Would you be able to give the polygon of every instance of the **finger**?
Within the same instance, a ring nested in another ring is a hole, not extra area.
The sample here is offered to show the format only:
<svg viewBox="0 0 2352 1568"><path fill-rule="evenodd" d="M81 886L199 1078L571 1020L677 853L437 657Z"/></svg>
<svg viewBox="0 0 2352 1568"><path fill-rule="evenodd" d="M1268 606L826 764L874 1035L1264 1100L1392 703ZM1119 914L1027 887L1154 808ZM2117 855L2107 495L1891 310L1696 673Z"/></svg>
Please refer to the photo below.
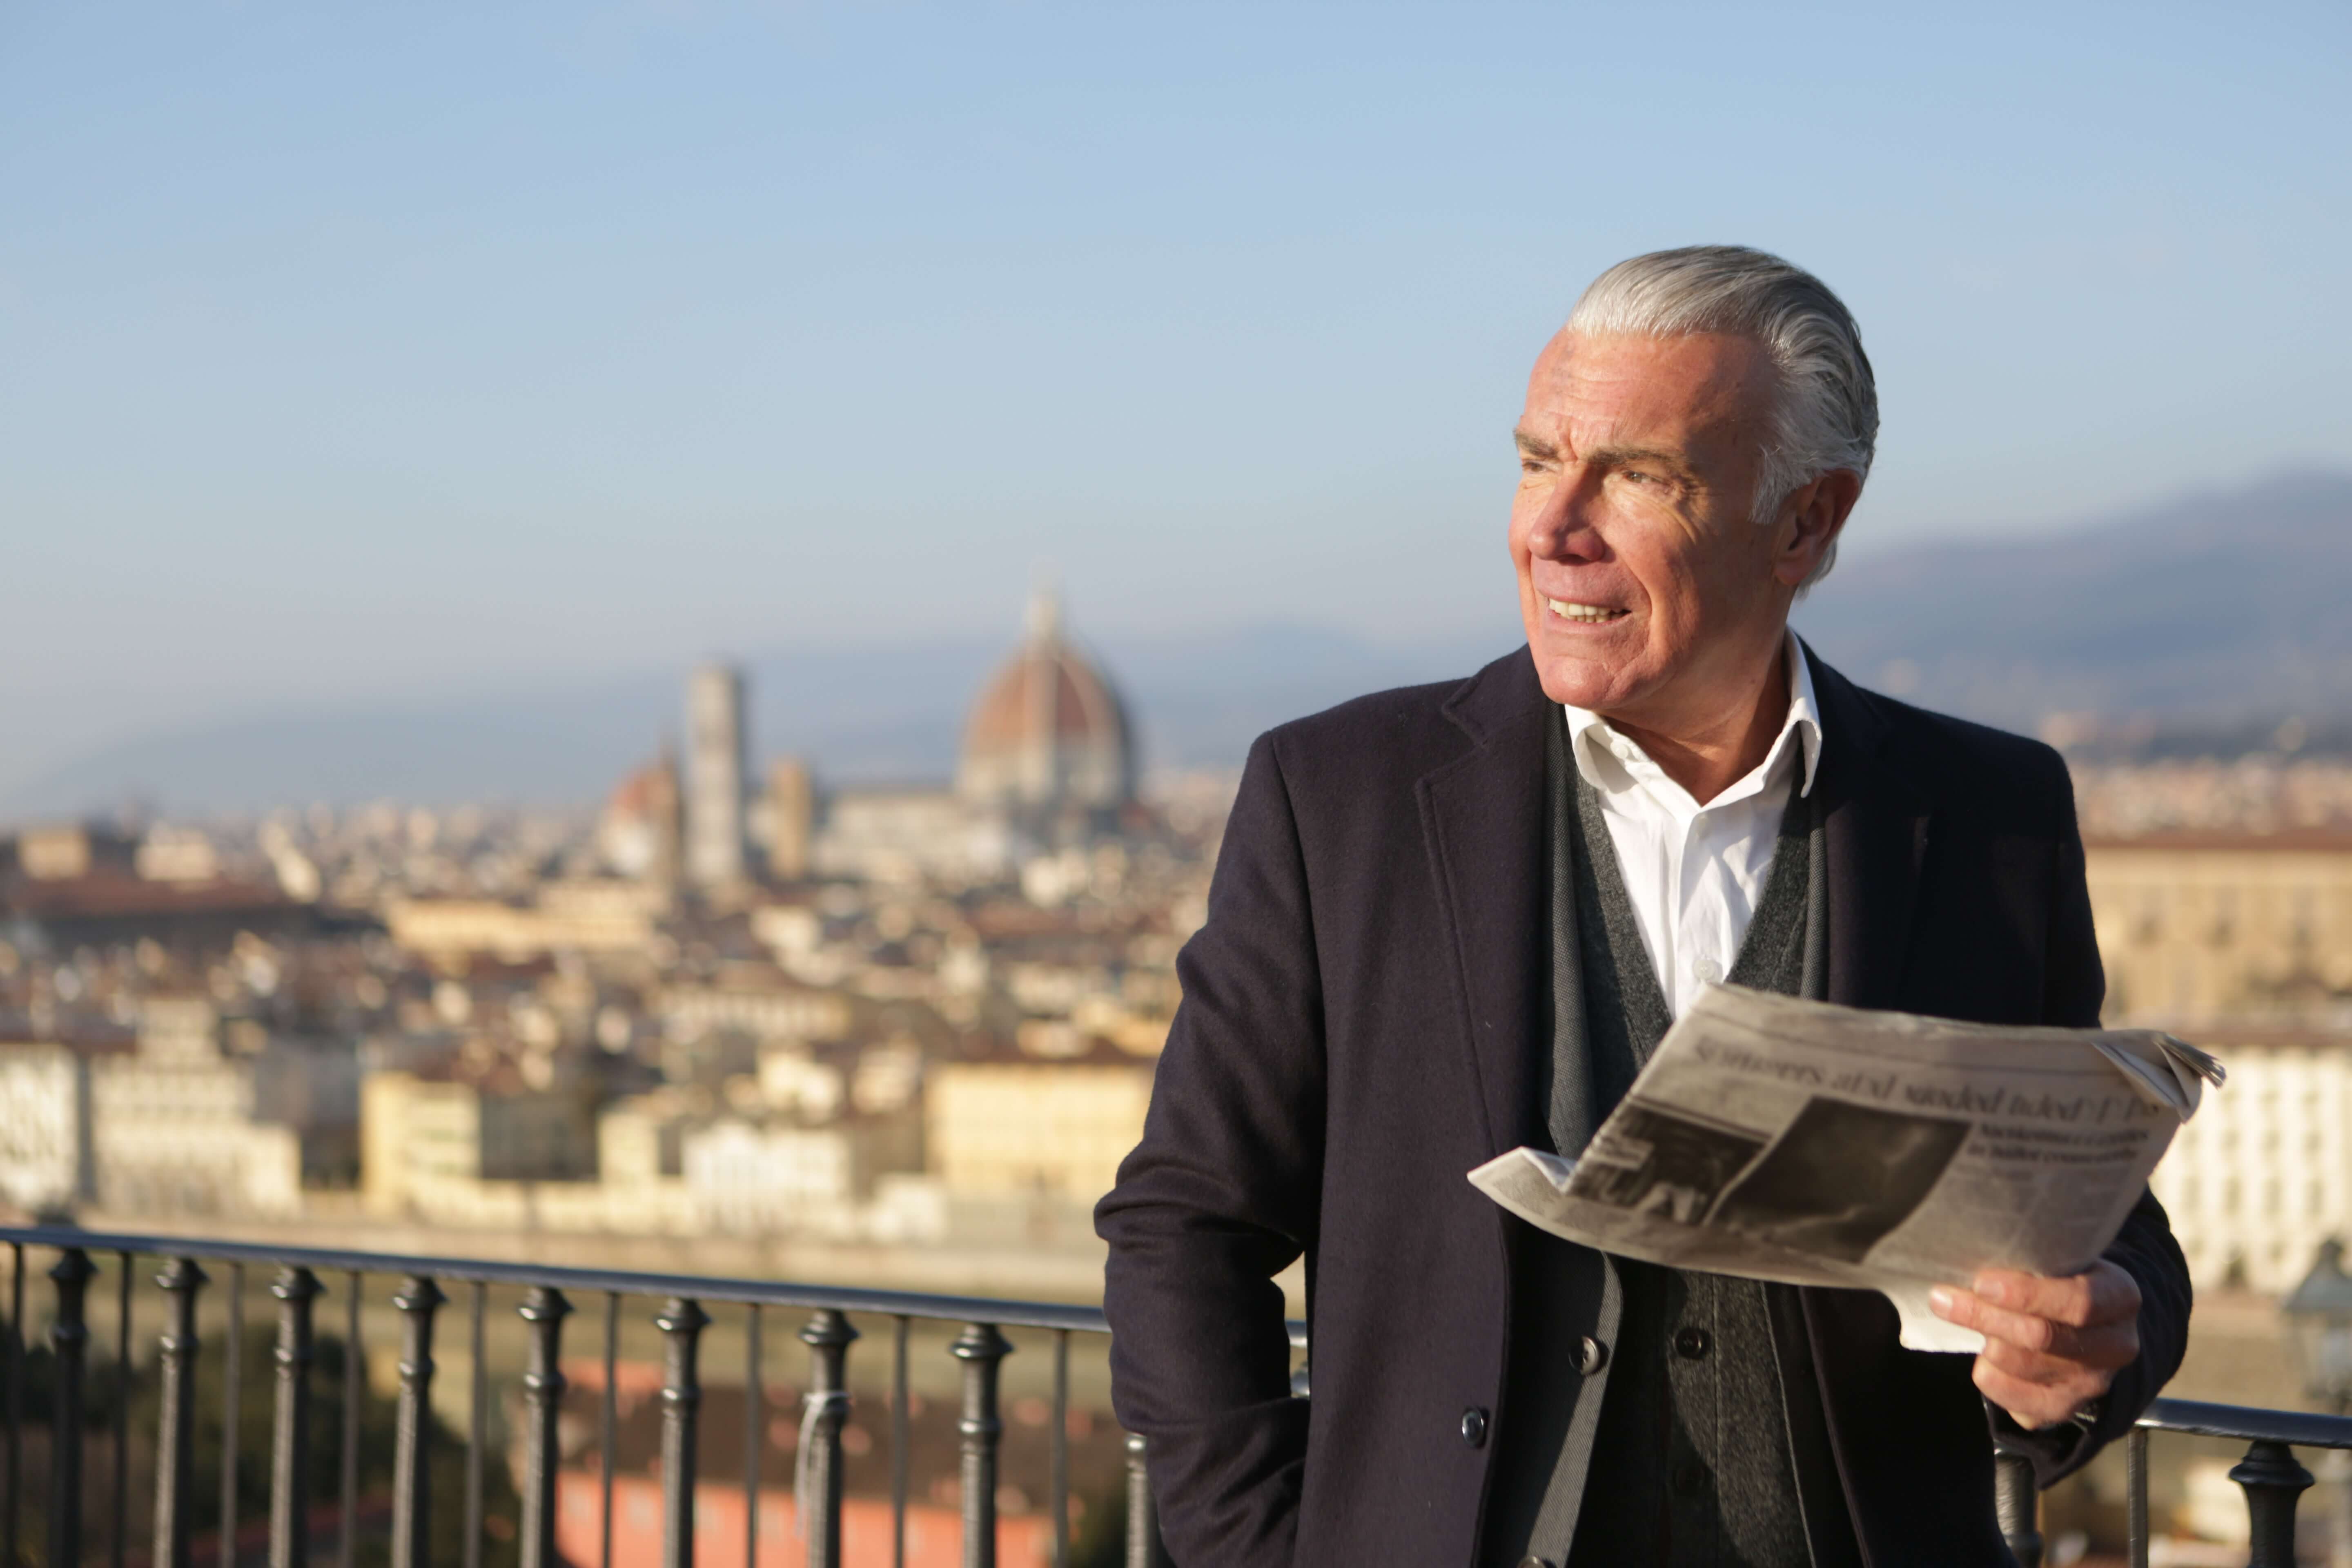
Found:
<svg viewBox="0 0 2352 1568"><path fill-rule="evenodd" d="M2113 1334L2104 1331L2089 1331L2101 1336L2065 1356L2034 1352L2002 1340L1988 1338L1980 1354L2006 1372L2027 1380L2049 1384L2088 1377L2104 1384L2137 1356L2137 1336Z"/></svg>
<svg viewBox="0 0 2352 1568"><path fill-rule="evenodd" d="M2117 1321L2136 1314L2141 1302L2138 1289L2129 1272L2105 1259L2082 1273L2051 1279L2011 1269L1991 1268L1981 1270L1973 1283L1975 1293L1994 1306L2078 1327Z"/></svg>
<svg viewBox="0 0 2352 1568"><path fill-rule="evenodd" d="M2043 1318L1998 1306L1971 1291L1938 1286L1930 1292L1931 1307L1941 1316L1960 1326L1977 1331L1990 1339L2001 1339L2028 1351L2056 1354L2072 1341L2063 1338L2077 1331L2070 1327Z"/></svg>
<svg viewBox="0 0 2352 1568"><path fill-rule="evenodd" d="M1986 1307L1978 1325L1990 1344L2002 1344L2019 1352L2111 1368L2127 1364L2138 1352L2137 1320L2081 1329Z"/></svg>
<svg viewBox="0 0 2352 1568"><path fill-rule="evenodd" d="M1980 1358L1972 1372L1972 1380L1983 1396L2030 1429L2054 1426L2070 1418L2082 1405L2105 1390L2052 1386L2018 1378Z"/></svg>

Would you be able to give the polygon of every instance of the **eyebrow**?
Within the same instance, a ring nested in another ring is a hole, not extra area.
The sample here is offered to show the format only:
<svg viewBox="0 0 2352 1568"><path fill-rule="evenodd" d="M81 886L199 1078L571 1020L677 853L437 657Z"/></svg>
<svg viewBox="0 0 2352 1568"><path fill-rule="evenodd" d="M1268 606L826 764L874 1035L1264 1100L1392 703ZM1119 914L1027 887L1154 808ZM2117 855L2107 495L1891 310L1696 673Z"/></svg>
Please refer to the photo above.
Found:
<svg viewBox="0 0 2352 1568"><path fill-rule="evenodd" d="M1691 476L1695 472L1681 454L1664 449L1622 446L1597 448L1585 454L1586 462L1610 467L1620 467L1629 464L1643 464L1665 467L1679 475Z"/></svg>
<svg viewBox="0 0 2352 1568"><path fill-rule="evenodd" d="M1596 447L1583 455L1585 462L1616 468L1632 462L1666 467L1683 477L1693 477L1695 473L1683 455L1665 449L1627 446ZM1514 437L1517 448L1532 456L1551 458L1560 456L1557 444L1523 427L1515 429Z"/></svg>

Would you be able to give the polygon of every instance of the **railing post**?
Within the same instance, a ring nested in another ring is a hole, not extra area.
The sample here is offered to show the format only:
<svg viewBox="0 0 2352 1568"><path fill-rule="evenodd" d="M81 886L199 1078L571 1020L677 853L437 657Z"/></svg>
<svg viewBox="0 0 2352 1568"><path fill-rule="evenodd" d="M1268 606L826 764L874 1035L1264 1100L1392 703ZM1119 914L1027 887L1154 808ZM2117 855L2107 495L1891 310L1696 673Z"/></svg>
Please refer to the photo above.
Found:
<svg viewBox="0 0 2352 1568"><path fill-rule="evenodd" d="M2258 1439L2251 1445L2244 1458L2229 1472L2229 1479L2241 1486L2246 1496L2251 1529L2249 1568L2295 1568L2295 1513L2300 1493L2314 1484L2314 1479L2285 1444Z"/></svg>
<svg viewBox="0 0 2352 1568"><path fill-rule="evenodd" d="M196 1325L197 1293L208 1278L192 1258L173 1258L155 1280L169 1297L166 1329L159 1341L161 1376L154 1523L154 1553L159 1568L188 1568L195 1373L199 1344Z"/></svg>
<svg viewBox="0 0 2352 1568"><path fill-rule="evenodd" d="M280 1303L278 1332L276 1349L276 1394L273 1447L269 1568L309 1568L308 1503L304 1483L310 1459L310 1373L314 1358L311 1304L323 1289L308 1268L287 1267L271 1288Z"/></svg>
<svg viewBox="0 0 2352 1568"><path fill-rule="evenodd" d="M435 1313L447 1299L433 1278L411 1274L391 1300L403 1318L403 1332L394 1462L391 1568L428 1568L430 1532L430 1468L427 1448L431 1430L430 1389L435 1369L432 1349Z"/></svg>
<svg viewBox="0 0 2352 1568"><path fill-rule="evenodd" d="M850 1402L845 1382L846 1348L860 1335L839 1310L825 1309L816 1311L798 1335L811 1349L811 1382L805 1396L797 1465L795 1503L797 1519L806 1541L805 1568L840 1568L842 1558L842 1497L841 1434Z"/></svg>
<svg viewBox="0 0 2352 1568"><path fill-rule="evenodd" d="M993 1324L970 1323L950 1347L951 1353L964 1363L962 1412L960 1420L963 1568L997 1568L996 1519L997 1458L1003 1427L998 1413L999 1365L1013 1347Z"/></svg>
<svg viewBox="0 0 2352 1568"><path fill-rule="evenodd" d="M1998 1522L2001 1534L2022 1568L2041 1568L2044 1543L2038 1527L2038 1497L2032 1464L2029 1457L1996 1448L1995 1501Z"/></svg>
<svg viewBox="0 0 2352 1568"><path fill-rule="evenodd" d="M2149 1433L2146 1428L2135 1426L2126 1438L2126 1539L2128 1568L2149 1568L2148 1487L2147 1458Z"/></svg>
<svg viewBox="0 0 2352 1568"><path fill-rule="evenodd" d="M11 1263L5 1342L0 1352L5 1352L6 1376L5 1451L5 1478L0 1478L0 1566L17 1568L23 1558L19 1543L24 1377L26 1348L23 1338L26 1265L23 1244L12 1242L9 1246Z"/></svg>
<svg viewBox="0 0 2352 1568"><path fill-rule="evenodd" d="M531 1288L518 1311L533 1331L530 1363L522 1381L526 1415L524 1468L521 1501L520 1568L561 1568L552 1542L556 1471L560 1459L557 1424L565 1380L560 1369L560 1340L562 1320L572 1309L560 1290L545 1286Z"/></svg>
<svg viewBox="0 0 2352 1568"><path fill-rule="evenodd" d="M662 1462L665 1500L662 1568L692 1568L695 1546L694 1493L697 1478L696 1416L700 1396L697 1370L698 1335L710 1321L694 1300L672 1297L654 1321L667 1338L665 1386L662 1393L663 1418Z"/></svg>
<svg viewBox="0 0 2352 1568"><path fill-rule="evenodd" d="M1132 1433L1125 1438L1128 1512L1124 1568L1166 1568L1168 1558L1156 1521L1156 1504L1150 1485L1146 1466L1147 1446L1144 1436Z"/></svg>
<svg viewBox="0 0 2352 1568"><path fill-rule="evenodd" d="M129 1417L132 1373L131 1342L133 1258L130 1252L118 1249L114 1368L111 1387L113 1396L111 1488L109 1500L108 1562L110 1568L124 1568L126 1540L129 1522Z"/></svg>
<svg viewBox="0 0 2352 1568"><path fill-rule="evenodd" d="M66 1248L49 1274L56 1286L57 1310L50 1333L55 1381L50 1447L51 1472L47 1563L58 1565L79 1565L81 1557L84 1378L89 1334L84 1308L88 1282L98 1272L83 1248Z"/></svg>

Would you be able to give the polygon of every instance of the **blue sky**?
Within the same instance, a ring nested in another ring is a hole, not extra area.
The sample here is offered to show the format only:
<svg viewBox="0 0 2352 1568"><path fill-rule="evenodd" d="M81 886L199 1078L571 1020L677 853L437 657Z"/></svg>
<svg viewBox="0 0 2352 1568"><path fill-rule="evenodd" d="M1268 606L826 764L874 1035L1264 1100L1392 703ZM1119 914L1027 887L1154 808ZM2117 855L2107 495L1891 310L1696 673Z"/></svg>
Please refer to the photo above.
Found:
<svg viewBox="0 0 2352 1568"><path fill-rule="evenodd" d="M309 5L182 1L0 8L0 720L2 778L114 734L286 700L444 692L652 666L783 642L1006 627L1041 566L1066 584L1077 626L1160 631L1284 617L1405 640L1511 623L1502 529L1512 470L1507 437L1529 358L1591 273L1627 253L1708 238L1760 244L1815 268L1856 309L1881 375L1885 432L1849 548L2035 527L2288 466L2351 467L2352 12L2342 5L1938 7L1077 5Z"/></svg>

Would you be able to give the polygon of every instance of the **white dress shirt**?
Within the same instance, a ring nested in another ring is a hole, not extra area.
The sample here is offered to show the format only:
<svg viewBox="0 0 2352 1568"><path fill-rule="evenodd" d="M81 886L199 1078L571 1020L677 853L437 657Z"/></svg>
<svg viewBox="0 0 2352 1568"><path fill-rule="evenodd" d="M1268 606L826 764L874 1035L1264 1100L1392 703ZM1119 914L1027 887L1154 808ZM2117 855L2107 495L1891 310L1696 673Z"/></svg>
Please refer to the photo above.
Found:
<svg viewBox="0 0 2352 1568"><path fill-rule="evenodd" d="M1809 796L1818 763L1822 731L1809 662L1792 632L1787 637L1790 695L1788 712L1777 739L1759 765L1703 806L1640 748L1595 712L1563 707L1577 769L1597 792L1643 942L1673 1016L1679 1017L1706 985L1727 978L1765 887L1791 789Z"/></svg>

